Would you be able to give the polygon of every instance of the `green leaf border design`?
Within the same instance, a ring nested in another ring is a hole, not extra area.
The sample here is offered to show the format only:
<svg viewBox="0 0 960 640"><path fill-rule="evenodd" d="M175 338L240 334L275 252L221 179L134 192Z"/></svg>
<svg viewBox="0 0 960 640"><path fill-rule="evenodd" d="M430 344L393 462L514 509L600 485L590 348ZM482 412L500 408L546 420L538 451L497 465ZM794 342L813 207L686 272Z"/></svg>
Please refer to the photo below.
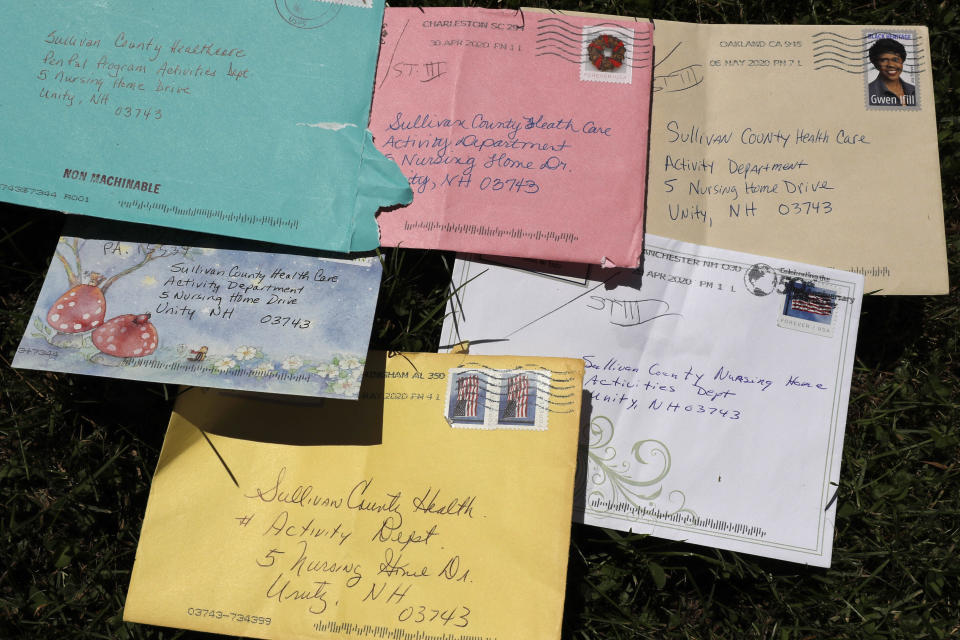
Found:
<svg viewBox="0 0 960 640"><path fill-rule="evenodd" d="M666 444L656 439L644 439L633 442L628 459L618 460L618 452L611 444L616 428L612 419L605 416L594 416L590 422L586 442L581 442L577 473L576 495L584 495L584 505L588 505L596 497L611 502L624 502L639 510L642 502L649 502L650 506L663 495L663 480L669 475L672 464L672 456ZM666 509L668 516L680 513L696 516L694 511L686 507L686 494L676 488L668 493L666 499L671 505L679 501L679 507ZM636 474L638 470L649 468L653 475L646 473ZM663 463L655 466L654 458L661 458Z"/></svg>

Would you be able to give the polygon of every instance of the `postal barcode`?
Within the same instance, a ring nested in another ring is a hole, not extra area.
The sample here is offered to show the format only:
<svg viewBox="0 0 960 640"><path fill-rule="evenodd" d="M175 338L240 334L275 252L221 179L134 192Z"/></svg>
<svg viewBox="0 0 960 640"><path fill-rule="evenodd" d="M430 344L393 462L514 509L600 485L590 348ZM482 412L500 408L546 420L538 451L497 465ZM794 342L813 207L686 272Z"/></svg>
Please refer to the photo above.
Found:
<svg viewBox="0 0 960 640"><path fill-rule="evenodd" d="M890 277L891 272L888 266L879 265L877 266L854 266L846 267L846 270L866 276L875 277Z"/></svg>
<svg viewBox="0 0 960 640"><path fill-rule="evenodd" d="M263 371L240 369L234 369L221 372L217 372L212 366L195 364L191 365L177 362L164 362L135 359L131 359L124 365L131 367L151 368L175 371L216 373L217 376L230 377L244 377L268 378L272 380L287 381L298 381L309 382L313 380L315 374L309 373L292 374L273 371Z"/></svg>
<svg viewBox="0 0 960 640"><path fill-rule="evenodd" d="M254 215L243 213L227 212L217 209L172 206L165 203L146 202L139 200L119 200L118 203L122 208L144 210L157 210L170 214L194 217L202 217L230 222L238 222L244 224L254 224L299 229L299 221L266 215Z"/></svg>
<svg viewBox="0 0 960 640"><path fill-rule="evenodd" d="M568 232L545 231L541 230L531 231L520 228L505 229L500 227L483 225L458 223L449 223L430 221L418 221L413 223L404 222L404 231L418 230L433 231L437 230L448 233L466 234L501 238L506 237L517 239L527 239L541 241L547 241L571 243L577 242L579 238L576 234Z"/></svg>
<svg viewBox="0 0 960 640"><path fill-rule="evenodd" d="M768 533L759 526L727 521L720 519L705 517L701 517L691 513L677 512L671 512L653 507L641 507L625 502L615 502L607 500L594 499L590 503L591 510L602 509L596 513L601 515L605 512L612 511L634 515L639 519L645 518L663 521L667 521L694 527L738 535L762 538Z"/></svg>
<svg viewBox="0 0 960 640"><path fill-rule="evenodd" d="M324 622L314 623L313 628L319 632L328 632L339 633L347 636L377 638L388 640L497 640L496 637L475 634L445 633L436 634L421 630L411 631L398 627L377 626L368 624L360 624L345 622L328 621Z"/></svg>

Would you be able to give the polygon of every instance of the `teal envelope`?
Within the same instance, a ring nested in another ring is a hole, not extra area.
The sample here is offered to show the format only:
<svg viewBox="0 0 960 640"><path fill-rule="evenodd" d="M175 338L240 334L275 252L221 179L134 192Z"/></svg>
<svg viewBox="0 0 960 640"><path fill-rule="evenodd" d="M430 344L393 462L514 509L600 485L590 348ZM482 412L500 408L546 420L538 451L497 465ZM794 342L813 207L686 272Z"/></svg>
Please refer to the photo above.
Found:
<svg viewBox="0 0 960 640"><path fill-rule="evenodd" d="M369 250L380 244L374 214L379 207L411 202L412 193L402 172L374 148L367 126L382 22L383 0L300 1L260 0L253 2L168 0L162 3L101 0L95 3L39 2L7 12L1 50L5 63L0 71L0 200L43 208L334 251Z"/></svg>

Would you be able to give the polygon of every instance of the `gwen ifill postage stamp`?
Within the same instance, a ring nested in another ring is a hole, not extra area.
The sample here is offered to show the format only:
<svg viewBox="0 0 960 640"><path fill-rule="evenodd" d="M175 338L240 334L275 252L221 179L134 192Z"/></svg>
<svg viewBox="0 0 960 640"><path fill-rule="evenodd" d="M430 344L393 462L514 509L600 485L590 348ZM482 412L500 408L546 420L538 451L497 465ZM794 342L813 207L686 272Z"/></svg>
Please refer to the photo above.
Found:
<svg viewBox="0 0 960 640"><path fill-rule="evenodd" d="M452 427L489 430L500 429L525 430L547 430L550 413L565 413L573 410L575 398L579 392L569 375L537 367L504 370L466 363L468 366L449 369L445 404L445 417Z"/></svg>
<svg viewBox="0 0 960 640"><path fill-rule="evenodd" d="M920 110L920 98L918 88L918 77L922 68L923 50L916 31L908 29L897 28L889 31L864 31L862 44L863 52L863 77L867 108L873 110Z"/></svg>

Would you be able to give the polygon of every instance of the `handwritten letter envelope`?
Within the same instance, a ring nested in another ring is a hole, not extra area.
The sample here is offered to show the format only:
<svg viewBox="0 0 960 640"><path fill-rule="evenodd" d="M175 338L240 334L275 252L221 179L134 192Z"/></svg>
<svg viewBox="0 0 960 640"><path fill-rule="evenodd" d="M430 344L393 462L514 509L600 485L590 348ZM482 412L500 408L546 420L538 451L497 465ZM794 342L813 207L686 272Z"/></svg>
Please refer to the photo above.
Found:
<svg viewBox="0 0 960 640"><path fill-rule="evenodd" d="M609 266L636 266L641 249L652 50L652 25L614 16L573 16L535 12L452 8L387 8L385 15L386 33L378 64L371 123L378 149L397 162L416 193L412 206L382 213L378 218L384 245L459 250L576 261Z"/></svg>
<svg viewBox="0 0 960 640"><path fill-rule="evenodd" d="M129 379L286 394L356 398L359 391L382 270L379 260L371 257L343 260L276 252L276 246L233 241L157 228L100 221L83 226L79 217L70 219L68 235L61 238L13 364L18 367ZM240 250L244 246L255 246L260 250Z"/></svg>
<svg viewBox="0 0 960 640"><path fill-rule="evenodd" d="M947 265L928 30L924 27L897 27L748 25L702 25L657 21L655 38L657 63L653 86L647 231L686 241L829 266L864 274L866 290L889 294L947 293ZM888 89L873 61L885 57L907 57L887 67L890 83L903 98Z"/></svg>
<svg viewBox="0 0 960 640"><path fill-rule="evenodd" d="M360 401L282 402L191 389L180 398L171 420L151 490L124 613L125 620L261 638L444 638L448 640L559 638L568 548L583 363L558 359L399 353L388 359L372 354Z"/></svg>
<svg viewBox="0 0 960 640"><path fill-rule="evenodd" d="M0 75L4 87L0 113L0 199L24 205L334 251L367 250L377 247L376 208L410 200L410 191L400 171L374 148L367 126L383 7L382 0L235 3L222 0L201 3L179 0L156 3L107 0L82 5L58 0L7 12L1 51L6 62Z"/></svg>
<svg viewBox="0 0 960 640"><path fill-rule="evenodd" d="M580 357L585 360L585 389L592 397L588 440L582 443L574 517L585 523L820 566L830 566L837 487L862 289L861 275L688 244L647 235L642 276L627 270L576 279L570 274L552 277L486 263L457 262L459 337L471 340L471 351L485 354L519 352ZM451 317L444 329L445 340L455 342L459 339Z"/></svg>

